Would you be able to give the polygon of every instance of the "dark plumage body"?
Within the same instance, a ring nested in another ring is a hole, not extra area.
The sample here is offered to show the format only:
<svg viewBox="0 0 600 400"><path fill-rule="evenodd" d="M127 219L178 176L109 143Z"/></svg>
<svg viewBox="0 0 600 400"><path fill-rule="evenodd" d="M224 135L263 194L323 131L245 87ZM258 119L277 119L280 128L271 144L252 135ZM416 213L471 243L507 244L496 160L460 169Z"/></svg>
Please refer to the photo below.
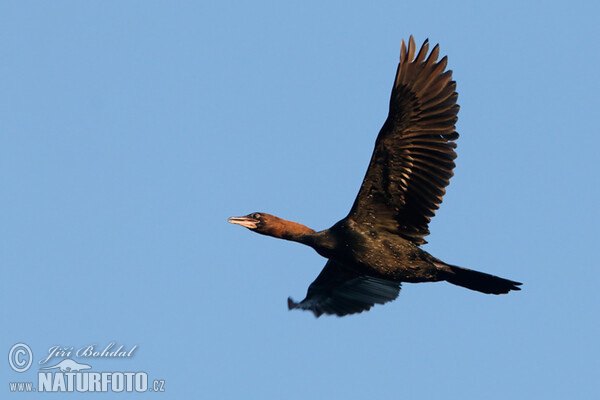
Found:
<svg viewBox="0 0 600 400"><path fill-rule="evenodd" d="M384 231L377 230L376 227L361 225L348 218L345 218L326 230L304 237L305 243L312 247L321 255L329 259L333 259L345 265L352 265L355 270L383 278L407 282L425 282L443 280L439 276L438 270L433 263L437 260L413 243L397 235Z"/></svg>
<svg viewBox="0 0 600 400"><path fill-rule="evenodd" d="M418 54L412 36L407 50L403 40L400 60L390 102L390 112L376 140L375 149L360 191L348 216L326 230L317 232L303 225L263 213L255 213L242 217L231 217L229 222L241 225L261 234L298 242L310 246L328 260L323 270L309 288L306 298L298 303L288 298L288 307L311 310L317 317L324 313L341 316L368 310L373 304L382 304L397 298L401 282L427 282L444 281L485 293L500 294L519 289L520 283L484 273L446 264L420 248L428 232L428 223L441 202L454 167L456 140L459 134L454 130L458 111L456 85L451 79L451 71L445 71L446 57L437 62L439 50L437 44L427 58L428 44L426 40Z"/></svg>

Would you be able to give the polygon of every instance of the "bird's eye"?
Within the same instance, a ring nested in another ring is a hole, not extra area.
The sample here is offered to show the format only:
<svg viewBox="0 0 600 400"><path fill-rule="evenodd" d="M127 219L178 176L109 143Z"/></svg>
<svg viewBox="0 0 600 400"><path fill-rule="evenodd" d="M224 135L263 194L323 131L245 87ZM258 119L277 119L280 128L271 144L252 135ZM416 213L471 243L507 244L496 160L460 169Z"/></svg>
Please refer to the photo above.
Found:
<svg viewBox="0 0 600 400"><path fill-rule="evenodd" d="M253 213L251 217L255 219L259 219L261 218L261 214L259 213Z"/></svg>

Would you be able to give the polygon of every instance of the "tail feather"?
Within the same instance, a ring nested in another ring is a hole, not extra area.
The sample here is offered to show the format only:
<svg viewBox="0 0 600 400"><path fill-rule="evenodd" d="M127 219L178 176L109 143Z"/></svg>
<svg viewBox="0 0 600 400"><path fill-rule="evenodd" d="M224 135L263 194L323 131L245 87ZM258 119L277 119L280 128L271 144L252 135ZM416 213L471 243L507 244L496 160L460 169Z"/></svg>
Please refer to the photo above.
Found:
<svg viewBox="0 0 600 400"><path fill-rule="evenodd" d="M518 286L522 284L522 283L502 278L489 274L451 265L444 264L443 268L447 273L445 280L453 284L473 290L489 294L505 294L512 290L521 290Z"/></svg>

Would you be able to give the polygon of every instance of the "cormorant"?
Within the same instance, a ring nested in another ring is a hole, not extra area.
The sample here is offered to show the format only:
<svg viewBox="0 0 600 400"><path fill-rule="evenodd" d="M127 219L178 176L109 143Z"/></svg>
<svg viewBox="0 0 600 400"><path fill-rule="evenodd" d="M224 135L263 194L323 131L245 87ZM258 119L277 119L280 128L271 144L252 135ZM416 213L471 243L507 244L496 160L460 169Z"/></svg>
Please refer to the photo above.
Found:
<svg viewBox="0 0 600 400"><path fill-rule="evenodd" d="M453 173L457 134L455 127L458 112L456 84L452 79L452 71L446 71L447 56L438 61L439 45L435 46L428 56L429 44L427 39L417 53L412 35L407 47L402 39L400 59L391 95L389 114L376 140L374 152L358 195L348 215L329 229L317 232L303 225L261 212L255 212L243 217L230 217L228 221L245 227L257 233L298 242L310 246L329 261L309 288L305 299L297 303L288 297L288 308L310 310L317 317L323 314L347 315L368 310L375 304L382 304L395 299L399 294L401 282L428 282L443 281L488 294L502 294L519 289L520 283L488 274L447 264L418 247L426 242L423 238L429 234L428 223L441 202L446 188Z"/></svg>

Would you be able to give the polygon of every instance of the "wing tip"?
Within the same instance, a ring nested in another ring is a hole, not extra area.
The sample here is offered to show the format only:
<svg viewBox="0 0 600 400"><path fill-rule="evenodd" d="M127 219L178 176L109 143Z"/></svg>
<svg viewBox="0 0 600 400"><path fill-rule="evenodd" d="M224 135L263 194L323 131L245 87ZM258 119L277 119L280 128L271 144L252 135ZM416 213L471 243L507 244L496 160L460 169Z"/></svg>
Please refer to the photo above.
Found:
<svg viewBox="0 0 600 400"><path fill-rule="evenodd" d="M407 54L406 48L406 44L403 38L401 41L400 63L406 59L406 52Z"/></svg>
<svg viewBox="0 0 600 400"><path fill-rule="evenodd" d="M312 307L306 307L308 308L301 307L301 301L300 303L296 302L290 297L288 297L287 302L288 310L299 309L304 310L311 311L315 317L315 318L319 318L323 313L323 312L316 308Z"/></svg>
<svg viewBox="0 0 600 400"><path fill-rule="evenodd" d="M410 63L415 61L415 56L417 48L415 38L414 40L414 35L410 34L407 42L403 37L401 40L401 50L400 61L404 61ZM436 60L438 56L439 50L439 43L434 46L430 53L428 47L431 43L429 38L426 38L420 47L420 52L425 52L424 56L428 56L427 62Z"/></svg>
<svg viewBox="0 0 600 400"><path fill-rule="evenodd" d="M288 310L290 310L294 309L298 307L299 303L295 302L291 297L288 297L287 302Z"/></svg>

